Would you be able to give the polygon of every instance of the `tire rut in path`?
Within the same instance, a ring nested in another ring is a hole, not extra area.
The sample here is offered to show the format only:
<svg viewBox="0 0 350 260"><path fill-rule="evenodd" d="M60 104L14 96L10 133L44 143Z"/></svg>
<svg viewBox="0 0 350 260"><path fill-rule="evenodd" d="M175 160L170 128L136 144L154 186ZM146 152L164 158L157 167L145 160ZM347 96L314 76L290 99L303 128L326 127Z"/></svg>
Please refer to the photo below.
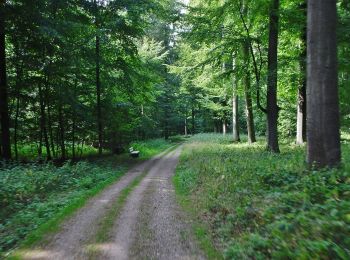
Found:
<svg viewBox="0 0 350 260"><path fill-rule="evenodd" d="M26 250L21 254L23 259L53 259L58 260L85 259L89 258L86 248L87 244L94 239L94 236L97 232L99 227L98 223L109 210L120 193L125 188L136 178L152 167L154 165L170 150L168 149L157 156L134 167L124 175L114 184L110 186L100 194L88 201L88 203L76 213L66 221L62 225L59 232L47 238L45 242L32 250Z"/></svg>
<svg viewBox="0 0 350 260"><path fill-rule="evenodd" d="M205 259L192 238L190 225L187 221L186 217L177 204L175 198L175 192L172 183L172 179L181 151L181 147L164 156L150 169L148 174L135 189L129 197L112 230L110 241L99 245L95 245L95 248L100 251L98 259L116 259L120 260L127 259Z"/></svg>

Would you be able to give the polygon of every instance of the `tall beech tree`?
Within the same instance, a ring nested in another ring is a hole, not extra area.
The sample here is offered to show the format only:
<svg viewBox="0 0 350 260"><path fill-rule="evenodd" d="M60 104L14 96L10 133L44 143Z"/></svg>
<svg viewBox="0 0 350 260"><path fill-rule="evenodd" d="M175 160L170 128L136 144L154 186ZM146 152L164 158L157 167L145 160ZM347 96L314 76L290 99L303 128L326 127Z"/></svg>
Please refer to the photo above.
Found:
<svg viewBox="0 0 350 260"><path fill-rule="evenodd" d="M308 59L307 88L307 160L310 165L314 165L318 167L331 167L339 165L341 159L340 136L339 104L338 89L337 62L337 42L336 37L337 13L336 0L326 0L322 1L316 0L309 0L308 5L308 44L307 55Z"/></svg>
<svg viewBox="0 0 350 260"><path fill-rule="evenodd" d="M10 121L8 105L8 92L6 64L5 26L5 0L1 0L0 3L0 111L1 133L1 154L3 159L11 159L11 153L10 132Z"/></svg>
<svg viewBox="0 0 350 260"><path fill-rule="evenodd" d="M94 0L95 16L95 28L96 32L95 41L95 51L96 73L96 105L97 119L98 145L99 155L103 154L102 153L103 145L103 132L102 117L101 96L101 81L100 77L101 73L100 74L101 67L100 62L101 64L100 45L101 42L100 37L100 8L99 4L100 4L98 0Z"/></svg>
<svg viewBox="0 0 350 260"><path fill-rule="evenodd" d="M278 44L279 22L279 0L271 0L270 9L269 36L268 64L268 71L267 94L267 142L268 150L272 152L279 153L278 132L278 120L279 108L277 102L277 91L278 57Z"/></svg>

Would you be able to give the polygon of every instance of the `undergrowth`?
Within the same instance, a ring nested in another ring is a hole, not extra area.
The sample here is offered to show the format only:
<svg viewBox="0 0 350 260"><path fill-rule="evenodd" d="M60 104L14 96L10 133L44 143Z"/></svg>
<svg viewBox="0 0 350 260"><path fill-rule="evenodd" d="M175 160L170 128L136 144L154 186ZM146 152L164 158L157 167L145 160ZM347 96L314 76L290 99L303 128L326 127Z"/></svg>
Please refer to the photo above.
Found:
<svg viewBox="0 0 350 260"><path fill-rule="evenodd" d="M195 218L200 220L208 229L212 241L216 248L228 259L350 259L350 163L349 158L350 150L347 145L343 144L344 165L341 169L317 171L307 170L305 163L305 155L304 148L293 145L292 142L285 141L281 148L282 153L278 155L271 154L265 150L265 143L261 140L255 144L250 146L244 143L240 144L233 144L228 136L204 134L196 136L186 145L180 160L175 179L178 193L189 200Z"/></svg>

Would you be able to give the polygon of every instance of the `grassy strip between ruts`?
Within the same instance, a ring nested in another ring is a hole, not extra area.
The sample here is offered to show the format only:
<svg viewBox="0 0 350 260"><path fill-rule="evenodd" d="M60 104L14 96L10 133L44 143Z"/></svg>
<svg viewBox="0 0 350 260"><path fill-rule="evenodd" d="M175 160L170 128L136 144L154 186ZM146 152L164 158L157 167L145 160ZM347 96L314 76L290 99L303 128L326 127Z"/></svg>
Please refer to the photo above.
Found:
<svg viewBox="0 0 350 260"><path fill-rule="evenodd" d="M130 193L139 185L142 180L147 174L145 171L144 173L137 177L124 189L120 193L114 204L111 209L105 216L100 223L101 223L100 227L96 235L95 240L95 244L90 245L87 249L89 253L89 259L98 259L99 249L95 246L101 243L108 241L110 237L110 233L109 231L114 224L127 200Z"/></svg>
<svg viewBox="0 0 350 260"><path fill-rule="evenodd" d="M117 198L112 207L100 222L100 227L95 237L95 243L98 244L108 241L110 235L109 231L114 224L127 200L128 197L133 190L139 185L150 169L146 169L144 173L137 177L125 188L121 191ZM96 259L98 253L96 247L93 245L88 248L91 253L91 258ZM172 147L167 149L162 156L164 156L175 150L179 146L175 145Z"/></svg>
<svg viewBox="0 0 350 260"><path fill-rule="evenodd" d="M85 205L88 199L96 195L116 181L133 165L138 161L126 159L127 163L122 164L123 167L120 167L120 162L124 161L124 159L115 160L113 156L112 162L108 162L108 167L101 167L101 169L96 166L96 169L103 171L104 169L108 171L108 174L102 175L99 179L104 176L109 176L102 181L100 180L95 184L93 180L84 190L78 192L74 192L62 200L57 207L54 203L58 210L56 209L48 216L46 221L41 220L39 221L39 226L35 228L31 227L32 230L26 235L17 248L24 249L31 247L44 239L48 234L56 232L59 228L61 223L70 216L78 209ZM163 142L151 140L150 143L151 150L144 153L141 148L141 160L148 159L166 149L171 148L172 144L167 142ZM89 166L93 165L90 163L83 163L82 170ZM8 257L11 259L17 259L15 253ZM42 206L43 204L48 210L51 204L44 204L40 202ZM117 162L118 167L117 170L113 170ZM2 257L10 255L9 253L5 254L3 253ZM73 170L69 167L68 173ZM56 194L53 194L53 199L55 199ZM15 224L20 228L21 228L20 224ZM75 171L79 170L80 165ZM1 236L5 234L0 232ZM60 196L59 192L56 196ZM143 147L147 147L144 144ZM19 250L15 251L19 253Z"/></svg>

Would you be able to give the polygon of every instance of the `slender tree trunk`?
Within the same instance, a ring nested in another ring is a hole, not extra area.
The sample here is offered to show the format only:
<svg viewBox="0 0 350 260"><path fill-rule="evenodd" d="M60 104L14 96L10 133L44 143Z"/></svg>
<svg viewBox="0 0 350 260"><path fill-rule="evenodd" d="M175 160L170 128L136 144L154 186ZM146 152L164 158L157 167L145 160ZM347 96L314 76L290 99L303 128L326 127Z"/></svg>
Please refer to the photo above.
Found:
<svg viewBox="0 0 350 260"><path fill-rule="evenodd" d="M307 51L306 47L307 43L307 28L305 24L302 34L301 39L303 44L302 48L303 48L302 52L300 56L300 67L301 79L300 86L298 90L297 116L297 129L296 144L302 145L306 140L306 82L306 67ZM306 20L307 12L307 6L306 2L302 4L301 8L304 14Z"/></svg>
<svg viewBox="0 0 350 260"><path fill-rule="evenodd" d="M299 89L298 90L298 97L297 116L297 129L296 144L300 145L305 143L306 141L306 84Z"/></svg>
<svg viewBox="0 0 350 260"><path fill-rule="evenodd" d="M3 159L7 160L11 159L11 152L10 131L10 121L8 105L8 88L7 83L6 64L5 41L5 17L4 19L5 13L5 1L1 1L0 4L0 111L1 133L1 140L2 150L1 148L2 155L1 153Z"/></svg>
<svg viewBox="0 0 350 260"><path fill-rule="evenodd" d="M339 101L338 92L337 63L337 48L336 33L337 15L336 0L309 0L308 5L308 59L307 96L308 105L307 106L307 160L310 166L325 167L325 166L332 167L339 165L341 160L340 131Z"/></svg>
<svg viewBox="0 0 350 260"><path fill-rule="evenodd" d="M75 147L76 137L75 139L76 127L76 109L74 105L72 108L73 112L72 125L72 157L74 160L76 156ZM77 76L75 76L74 91L74 97L76 98L77 96L76 92L77 92L78 81Z"/></svg>
<svg viewBox="0 0 350 260"><path fill-rule="evenodd" d="M235 94L233 94L232 103L232 125L233 141L236 142L240 142L239 124L238 107L238 96Z"/></svg>
<svg viewBox="0 0 350 260"><path fill-rule="evenodd" d="M191 113L192 123L192 135L195 135L195 110L193 106L192 107Z"/></svg>
<svg viewBox="0 0 350 260"><path fill-rule="evenodd" d="M42 128L40 128L39 131L39 137L38 152L38 157L41 158L42 156L42 138L43 134L42 132ZM36 122L39 124L37 125L40 125L40 121Z"/></svg>
<svg viewBox="0 0 350 260"><path fill-rule="evenodd" d="M18 122L20 110L20 86L22 83L22 74L23 62L21 65L17 64L16 67L16 107L15 111L14 128L14 145L15 159L18 160ZM18 44L16 42L15 47L15 51L17 59L20 59L19 50Z"/></svg>
<svg viewBox="0 0 350 260"><path fill-rule="evenodd" d="M16 111L15 115L14 130L14 143L15 159L18 160L18 122L20 107L20 99L19 92L17 89L16 102Z"/></svg>
<svg viewBox="0 0 350 260"><path fill-rule="evenodd" d="M223 135L226 135L227 131L226 121L225 118L222 122L222 126L223 130L222 133L223 131Z"/></svg>
<svg viewBox="0 0 350 260"><path fill-rule="evenodd" d="M186 114L184 124L184 128L185 136L189 135L188 134L187 127L187 116Z"/></svg>
<svg viewBox="0 0 350 260"><path fill-rule="evenodd" d="M239 128L239 121L238 104L237 85L237 80L235 76L233 74L232 87L232 126L233 140L234 142L238 142L240 141ZM235 62L234 58L232 64L233 70L235 70Z"/></svg>
<svg viewBox="0 0 350 260"><path fill-rule="evenodd" d="M275 153L279 153L278 132L278 120L279 108L277 104L277 80L278 58L278 43L279 21L279 0L271 0L270 13L269 36L268 66L268 76L267 99L267 134L268 150Z"/></svg>
<svg viewBox="0 0 350 260"><path fill-rule="evenodd" d="M48 126L48 132L50 140L51 148L53 156L54 157L56 157L56 151L54 142L54 138L52 124L51 112L51 108L49 92L49 85L46 86L45 94L45 98L47 102L47 108Z"/></svg>
<svg viewBox="0 0 350 260"><path fill-rule="evenodd" d="M64 160L65 160L66 156L65 141L65 132L64 119L62 103L61 96L59 102L58 106L59 132L59 136L61 151L61 159ZM60 96L62 95L60 90Z"/></svg>
<svg viewBox="0 0 350 260"><path fill-rule="evenodd" d="M96 33L96 44L95 48L96 54L95 52L96 58L96 84L97 104L97 115L98 135L98 147L99 155L102 155L103 132L102 120L101 99L101 92L100 71L100 48L99 21L99 11L97 2L95 1L96 14L95 19L95 24L97 32Z"/></svg>
<svg viewBox="0 0 350 260"><path fill-rule="evenodd" d="M246 71L244 79L244 87L246 106L246 118L247 124L248 138L248 142L251 144L255 142L256 142L255 130L254 119L252 102L251 91L251 77L249 67L249 46L248 42L244 42L246 43L243 43L243 51L244 59L246 63Z"/></svg>
<svg viewBox="0 0 350 260"><path fill-rule="evenodd" d="M76 156L75 151L75 138L76 122L76 114L77 113L73 112L73 116L72 129L72 157L74 160Z"/></svg>
<svg viewBox="0 0 350 260"><path fill-rule="evenodd" d="M40 127L42 135L44 139L46 149L47 159L47 160L51 160L52 159L50 149L50 145L47 131L46 122L46 117L45 108L44 97L42 87L40 82L39 84L39 94L40 112ZM47 79L45 79L45 84L47 84Z"/></svg>

